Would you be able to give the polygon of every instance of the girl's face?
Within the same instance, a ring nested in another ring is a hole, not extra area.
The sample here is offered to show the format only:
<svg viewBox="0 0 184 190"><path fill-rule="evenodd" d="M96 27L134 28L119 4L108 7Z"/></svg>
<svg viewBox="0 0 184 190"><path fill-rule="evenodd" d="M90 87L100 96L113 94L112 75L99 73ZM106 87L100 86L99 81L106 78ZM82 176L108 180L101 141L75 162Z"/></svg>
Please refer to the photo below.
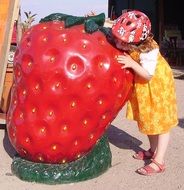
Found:
<svg viewBox="0 0 184 190"><path fill-rule="evenodd" d="M117 48L122 50L127 51L129 50L129 45L130 44L123 42L117 38L116 37L115 42Z"/></svg>

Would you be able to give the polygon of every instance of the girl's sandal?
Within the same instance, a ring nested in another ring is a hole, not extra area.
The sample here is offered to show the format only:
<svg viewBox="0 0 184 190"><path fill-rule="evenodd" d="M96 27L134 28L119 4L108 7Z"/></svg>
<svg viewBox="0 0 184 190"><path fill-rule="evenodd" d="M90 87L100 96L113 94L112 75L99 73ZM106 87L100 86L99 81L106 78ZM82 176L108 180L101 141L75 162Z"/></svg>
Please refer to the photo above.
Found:
<svg viewBox="0 0 184 190"><path fill-rule="evenodd" d="M134 160L135 159L142 160L150 159L153 158L154 154L155 153L150 150L152 149L150 149L146 151L144 150L145 151L140 151L133 155Z"/></svg>
<svg viewBox="0 0 184 190"><path fill-rule="evenodd" d="M154 169L154 168L150 166L150 164L143 167L139 168L136 172L142 175L149 176L157 173L161 173L165 171L165 164L161 164L156 161L153 159L151 159L152 163L154 163L158 168L159 169Z"/></svg>

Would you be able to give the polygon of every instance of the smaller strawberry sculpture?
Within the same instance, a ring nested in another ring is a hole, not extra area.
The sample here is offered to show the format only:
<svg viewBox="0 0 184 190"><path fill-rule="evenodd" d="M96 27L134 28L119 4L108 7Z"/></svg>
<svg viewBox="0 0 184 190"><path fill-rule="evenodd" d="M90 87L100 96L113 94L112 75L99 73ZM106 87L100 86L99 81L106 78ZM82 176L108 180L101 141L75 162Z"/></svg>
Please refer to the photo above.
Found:
<svg viewBox="0 0 184 190"><path fill-rule="evenodd" d="M110 166L111 160L111 156L107 140L105 136L103 137L105 130L116 116L126 101L131 90L133 77L132 73L126 69L121 69L121 65L117 63L116 56L121 53L109 43L106 37L110 31L103 27L105 15L103 14L91 17L75 17L68 15L57 13L44 18L40 23L30 28L24 35L15 55L14 64L14 83L12 88L10 108L8 112L7 127L9 137L12 144L20 156L13 161L12 168L13 172L22 179L47 183L61 183L89 179L102 173ZM43 173L43 166L48 169ZM39 174L38 167L41 167L41 174ZM101 151L105 146L105 152ZM24 170L21 174L19 170ZM40 181L40 175L43 177ZM101 157L94 157L97 155Z"/></svg>

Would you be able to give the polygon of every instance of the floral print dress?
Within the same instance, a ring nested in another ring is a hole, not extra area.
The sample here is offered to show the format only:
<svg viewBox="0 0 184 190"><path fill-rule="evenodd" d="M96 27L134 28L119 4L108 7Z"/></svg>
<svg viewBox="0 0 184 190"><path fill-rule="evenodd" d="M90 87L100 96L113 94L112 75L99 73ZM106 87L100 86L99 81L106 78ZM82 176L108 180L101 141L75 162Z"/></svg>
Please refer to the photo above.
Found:
<svg viewBox="0 0 184 190"><path fill-rule="evenodd" d="M159 52L157 58L157 62L153 77L151 79L149 82L145 81L137 75L135 75L134 84L134 89L127 106L127 119L133 119L137 121L140 132L141 132L147 135L153 135L167 133L170 129L178 124L177 111L177 106L175 90L175 85L173 76L172 71L166 60L162 56ZM135 61L140 62L140 54L136 52L132 52L130 55Z"/></svg>

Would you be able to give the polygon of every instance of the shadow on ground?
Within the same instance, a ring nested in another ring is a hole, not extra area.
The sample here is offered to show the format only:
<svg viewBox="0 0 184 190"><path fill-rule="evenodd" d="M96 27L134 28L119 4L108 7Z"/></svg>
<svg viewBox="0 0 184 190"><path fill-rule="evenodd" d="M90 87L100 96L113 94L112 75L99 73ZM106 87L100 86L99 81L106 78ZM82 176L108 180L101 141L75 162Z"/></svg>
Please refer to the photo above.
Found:
<svg viewBox="0 0 184 190"><path fill-rule="evenodd" d="M5 130L4 128L5 132L3 140L3 144L4 148L8 155L12 158L17 154L15 149L13 147L10 141L9 140L8 134L6 128Z"/></svg>
<svg viewBox="0 0 184 190"><path fill-rule="evenodd" d="M117 126L110 125L107 130L107 135L110 143L117 147L121 149L131 149L136 152L144 150L139 146L142 144L142 143L143 142L134 137L130 135L124 131L116 127ZM16 154L17 154L15 150L11 144L9 140L9 138L6 130L5 128L5 133L3 141L3 145L5 150L12 159ZM182 119L179 119L179 122L178 126L184 129L184 118L180 118Z"/></svg>
<svg viewBox="0 0 184 190"><path fill-rule="evenodd" d="M120 129L112 125L110 125L107 130L107 135L110 143L119 148L124 149L131 149L135 151L136 152L142 150L142 148L140 148L140 146L142 143L143 142L139 140ZM4 128L3 130L5 130L3 141L3 145L5 150L10 157L12 158L17 154L15 149L13 147L9 139L8 134L5 126L0 126Z"/></svg>
<svg viewBox="0 0 184 190"><path fill-rule="evenodd" d="M178 126L184 129L184 118L180 118L179 121Z"/></svg>
<svg viewBox="0 0 184 190"><path fill-rule="evenodd" d="M139 140L132 136L120 129L112 125L111 124L107 130L107 135L110 143L119 148L124 149L131 149L135 151L135 152L143 150L140 146L142 143L143 142Z"/></svg>

